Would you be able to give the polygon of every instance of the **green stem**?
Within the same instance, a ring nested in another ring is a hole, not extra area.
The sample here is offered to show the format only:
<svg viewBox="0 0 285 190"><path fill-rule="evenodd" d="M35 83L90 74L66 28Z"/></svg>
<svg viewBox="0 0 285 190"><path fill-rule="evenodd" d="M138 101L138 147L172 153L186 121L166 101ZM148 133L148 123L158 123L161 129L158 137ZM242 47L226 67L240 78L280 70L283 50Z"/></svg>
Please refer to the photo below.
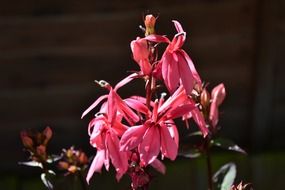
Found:
<svg viewBox="0 0 285 190"><path fill-rule="evenodd" d="M79 179L83 190L88 190L88 188L85 180L83 176L82 172L78 172L78 177Z"/></svg>
<svg viewBox="0 0 285 190"><path fill-rule="evenodd" d="M206 148L206 158L207 164L208 180L208 190L213 190L213 186L212 175L212 170L211 157L209 147L208 145Z"/></svg>

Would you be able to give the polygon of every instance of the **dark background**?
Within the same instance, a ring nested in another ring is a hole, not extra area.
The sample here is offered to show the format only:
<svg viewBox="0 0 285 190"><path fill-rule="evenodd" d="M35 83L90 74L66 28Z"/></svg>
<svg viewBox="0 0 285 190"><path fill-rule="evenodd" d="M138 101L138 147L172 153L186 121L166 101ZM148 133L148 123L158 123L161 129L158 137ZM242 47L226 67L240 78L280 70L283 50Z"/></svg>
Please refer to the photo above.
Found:
<svg viewBox="0 0 285 190"><path fill-rule="evenodd" d="M235 160L239 167L239 178L247 182L253 182L255 189L270 189L274 183L275 190L284 186L281 179L285 179L284 172L284 157L285 87L284 63L285 25L285 0L185 0L135 1L131 0L121 1L117 0L109 1L47 0L40 1L32 0L20 1L13 0L0 2L0 137L0 181L1 189L36 189L43 188L38 177L33 179L37 171L16 165L18 161L25 159L18 133L23 129L30 128L42 129L46 126L51 126L54 132L54 136L49 148L53 153L72 145L83 148L91 156L95 151L89 146L87 132L88 117L82 120L80 118L81 114L103 91L94 84L94 79L103 79L114 84L126 75L126 70L139 69L132 59L129 42L142 34L138 27L142 22L142 17L148 10L152 13L160 15L157 25L158 33L167 34L171 39L176 30L170 20L175 19L181 22L187 34L187 40L184 48L191 56L203 80L211 83L212 86L224 81L228 95L221 109L222 113L221 123L223 135L232 139L248 151L249 157L239 156L235 154L217 154L214 158L216 168L230 160ZM185 185L191 189L205 189L206 181L203 160L180 160L176 163L169 163L167 175L153 185L157 188L167 188L185 189ZM108 184L116 184L113 178L104 173L97 182L101 188L113 188ZM122 93L132 92L134 88L142 88L142 86L132 86ZM178 183L182 186L173 185Z"/></svg>

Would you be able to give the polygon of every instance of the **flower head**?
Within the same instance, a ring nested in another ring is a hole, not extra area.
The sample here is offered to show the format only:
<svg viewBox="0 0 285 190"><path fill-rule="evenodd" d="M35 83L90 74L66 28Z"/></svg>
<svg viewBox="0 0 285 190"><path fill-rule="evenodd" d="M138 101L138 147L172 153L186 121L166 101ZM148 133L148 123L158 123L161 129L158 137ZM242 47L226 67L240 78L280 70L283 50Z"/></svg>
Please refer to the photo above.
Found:
<svg viewBox="0 0 285 190"><path fill-rule="evenodd" d="M152 163L158 156L159 152L161 152L162 156L173 160L177 157L178 143L178 134L175 123L174 124L173 119L180 117L191 110L196 106L189 102L187 97L183 88L181 87L169 98L165 102L163 96L160 100L156 100L152 105L152 110L143 111L142 113L145 114L146 121L141 125L134 126L129 128L123 135L120 142L122 151L127 151L132 149L137 148L140 155L140 159L141 165L147 165ZM138 102L141 100L137 100Z"/></svg>

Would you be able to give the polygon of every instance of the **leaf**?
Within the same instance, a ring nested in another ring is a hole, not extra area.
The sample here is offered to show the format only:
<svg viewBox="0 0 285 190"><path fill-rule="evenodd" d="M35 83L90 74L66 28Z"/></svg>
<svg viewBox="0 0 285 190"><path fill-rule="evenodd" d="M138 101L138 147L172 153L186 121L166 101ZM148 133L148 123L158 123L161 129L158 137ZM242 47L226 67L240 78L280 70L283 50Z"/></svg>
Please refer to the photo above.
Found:
<svg viewBox="0 0 285 190"><path fill-rule="evenodd" d="M192 148L190 148L186 150L180 150L178 154L180 156L187 158L196 158L200 156L201 154L201 153L198 149Z"/></svg>
<svg viewBox="0 0 285 190"><path fill-rule="evenodd" d="M34 167L38 167L43 168L42 164L40 162L34 161L29 161L25 162L18 162L19 165L24 165Z"/></svg>
<svg viewBox="0 0 285 190"><path fill-rule="evenodd" d="M233 185L235 177L236 177L236 165L233 163L231 162L224 165L215 173L213 177L213 181L218 184L219 185L217 185L220 190L230 190L232 185ZM219 182L220 180L221 182L221 183Z"/></svg>
<svg viewBox="0 0 285 190"><path fill-rule="evenodd" d="M202 138L203 135L201 131L197 131L192 133L191 133L186 136L188 137L197 136L201 136Z"/></svg>
<svg viewBox="0 0 285 190"><path fill-rule="evenodd" d="M232 141L228 139L220 138L216 138L211 141L211 145L214 146L220 147L224 149L233 151L238 152L243 154L247 154L246 151L245 151L237 145Z"/></svg>
<svg viewBox="0 0 285 190"><path fill-rule="evenodd" d="M42 173L41 175L41 179L44 185L50 190L54 189L53 188L53 186L50 180L49 178L48 180L48 176L47 173Z"/></svg>

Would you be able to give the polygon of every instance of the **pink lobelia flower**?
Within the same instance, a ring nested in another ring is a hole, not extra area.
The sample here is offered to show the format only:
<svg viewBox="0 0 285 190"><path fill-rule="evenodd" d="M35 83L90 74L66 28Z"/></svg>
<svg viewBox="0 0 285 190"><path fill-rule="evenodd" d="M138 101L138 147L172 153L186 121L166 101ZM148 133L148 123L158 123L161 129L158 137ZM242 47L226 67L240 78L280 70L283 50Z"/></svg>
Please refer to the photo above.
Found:
<svg viewBox="0 0 285 190"><path fill-rule="evenodd" d="M218 107L220 106L224 99L226 95L226 93L225 88L223 83L221 83L214 88L211 93L211 102L209 116L209 120L210 120L213 127L217 127L216 126L218 123L219 118L219 114Z"/></svg>
<svg viewBox="0 0 285 190"><path fill-rule="evenodd" d="M201 80L199 74L198 74L192 61L186 52L183 50L181 48L184 43L186 38L186 34L178 21L173 21L174 24L178 33L174 37L172 41L170 42L163 55L160 61L155 70L156 75L162 76L164 82L170 93L172 93L178 88L179 84L183 84L186 90L187 94L190 94L196 82L197 83L201 84ZM166 40L162 39L164 40L160 42L166 42Z"/></svg>
<svg viewBox="0 0 285 190"><path fill-rule="evenodd" d="M104 95L98 98L82 115L83 117L105 99L107 99L107 101L103 103L100 110L91 121L88 128L90 139L90 144L98 150L88 172L86 179L88 183L94 172L100 172L104 164L107 171L109 168L109 161L110 159L117 172L117 180L119 180L122 176L128 169L128 161L127 152L119 152L119 137L127 130L127 126L123 125L121 121L123 117L128 123L132 125L138 121L139 119L138 115L133 112L124 101L119 96L116 92L122 86L131 81L137 74L132 74L124 79L116 85L114 90L110 85L104 81L97 82L102 86L106 88L110 91L108 95Z"/></svg>
<svg viewBox="0 0 285 190"><path fill-rule="evenodd" d="M122 152L123 151L133 150L131 149L138 148L140 156L141 165L145 166L154 162L160 151L163 157L164 156L173 160L176 158L178 149L178 133L173 119L180 117L195 108L195 105L188 102L188 98L183 87L180 87L173 95L164 102L163 97L155 101L152 105L152 111L143 109L139 109L146 116L146 121L141 125L134 126L129 128L123 135L120 142ZM129 106L135 105L134 102L136 101L141 105L141 99L137 100L133 99L132 105ZM126 102L128 105L128 100Z"/></svg>

